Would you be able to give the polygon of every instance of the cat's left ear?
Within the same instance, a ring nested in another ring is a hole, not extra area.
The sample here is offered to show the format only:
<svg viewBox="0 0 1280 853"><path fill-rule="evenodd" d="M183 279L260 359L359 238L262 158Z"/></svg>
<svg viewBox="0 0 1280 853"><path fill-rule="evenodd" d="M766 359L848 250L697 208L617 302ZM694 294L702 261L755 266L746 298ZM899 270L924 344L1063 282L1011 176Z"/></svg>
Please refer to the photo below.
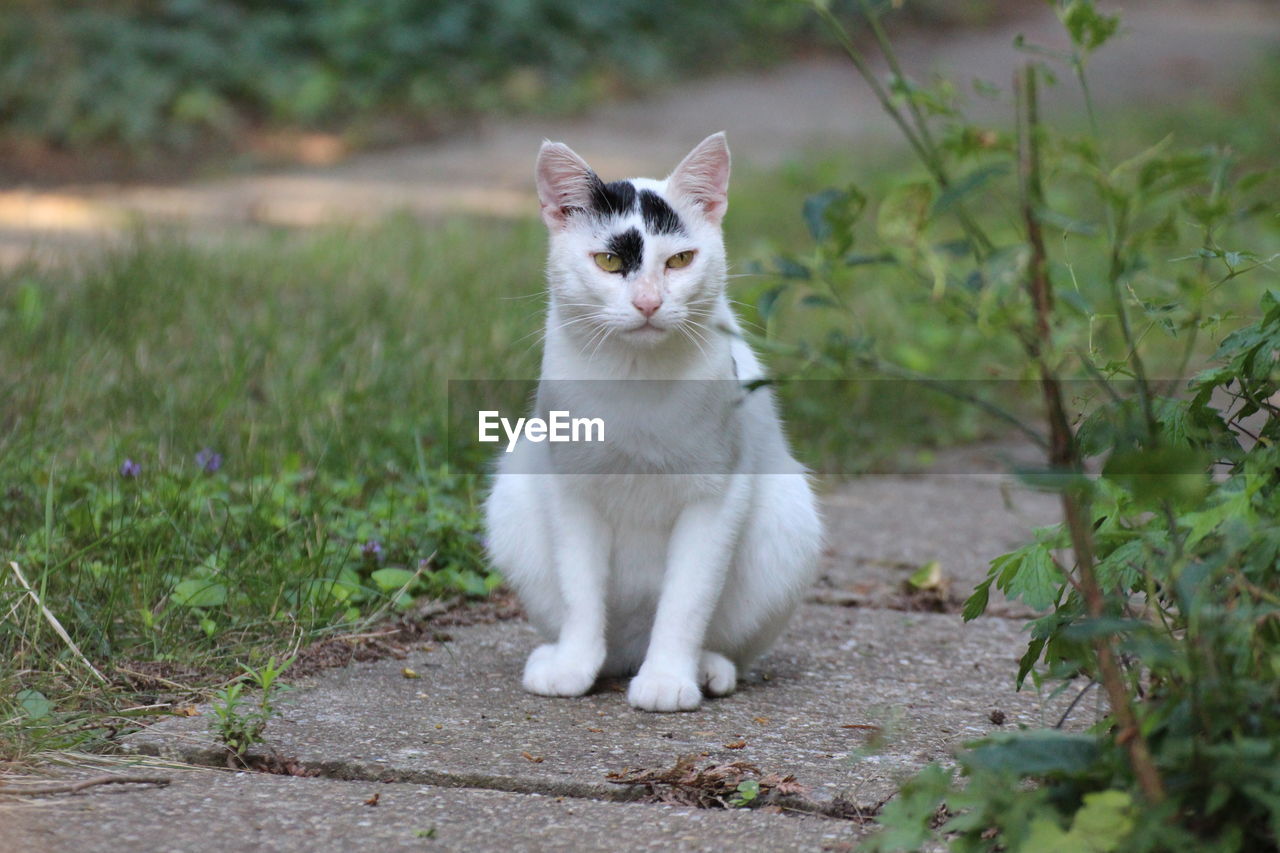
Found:
<svg viewBox="0 0 1280 853"><path fill-rule="evenodd" d="M668 178L667 189L672 196L682 196L695 204L713 224L719 224L727 211L727 194L730 172L730 156L725 133L721 131L706 138L687 155Z"/></svg>

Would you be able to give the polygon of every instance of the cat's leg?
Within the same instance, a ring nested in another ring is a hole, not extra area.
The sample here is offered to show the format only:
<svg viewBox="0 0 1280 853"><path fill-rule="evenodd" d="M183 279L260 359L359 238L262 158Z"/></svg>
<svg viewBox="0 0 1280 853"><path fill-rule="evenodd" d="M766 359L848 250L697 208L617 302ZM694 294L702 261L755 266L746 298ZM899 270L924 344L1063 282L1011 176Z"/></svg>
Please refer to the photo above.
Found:
<svg viewBox="0 0 1280 853"><path fill-rule="evenodd" d="M717 697L729 695L735 690L737 678L737 668L733 661L716 652L708 651L703 651L700 657L698 683L706 695Z"/></svg>
<svg viewBox="0 0 1280 853"><path fill-rule="evenodd" d="M707 626L722 594L724 581L750 495L750 477L733 476L724 495L691 503L682 511L672 531L665 574L645 660L628 688L628 702L639 709L654 711L694 710L702 701L699 672ZM723 686L723 679L717 679L717 686Z"/></svg>
<svg viewBox="0 0 1280 853"><path fill-rule="evenodd" d="M521 473L499 473L494 479L492 489L485 503L486 546L490 560L519 598L532 624L545 639L554 640L559 634L564 608L555 571L550 538L550 522L539 494L539 485L547 482L543 477Z"/></svg>
<svg viewBox="0 0 1280 853"><path fill-rule="evenodd" d="M706 647L732 659L742 675L750 663L770 647L782 631L815 578L822 545L822 525L813 493L803 474L765 474L756 476L756 493L726 580L724 592L708 631Z"/></svg>
<svg viewBox="0 0 1280 853"><path fill-rule="evenodd" d="M524 670L523 687L530 692L553 696L576 696L584 694L593 686L606 656L605 631L605 593L611 545L611 531L590 502L569 490L546 482L551 508L551 545L555 587L563 604L557 641L539 646L530 656Z"/></svg>

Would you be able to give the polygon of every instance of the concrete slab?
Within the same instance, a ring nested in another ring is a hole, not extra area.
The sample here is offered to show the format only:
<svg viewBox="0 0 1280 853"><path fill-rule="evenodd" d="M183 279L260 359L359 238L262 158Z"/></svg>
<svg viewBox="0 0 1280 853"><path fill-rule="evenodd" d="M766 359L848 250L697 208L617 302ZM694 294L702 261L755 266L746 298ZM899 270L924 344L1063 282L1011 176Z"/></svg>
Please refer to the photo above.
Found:
<svg viewBox="0 0 1280 853"><path fill-rule="evenodd" d="M98 788L34 806L0 804L0 851L7 853L104 853L162 851L169 853L205 853L212 850L316 853L364 850L552 851L687 850L800 850L847 849L863 830L859 824L818 817L739 810L715 811L630 803L611 803L493 791L440 788L420 785L354 782L208 770L164 771L174 780L168 788ZM378 805L366 804L376 793Z"/></svg>
<svg viewBox="0 0 1280 853"><path fill-rule="evenodd" d="M955 615L805 605L785 637L734 696L706 703L697 713L652 715L628 707L620 683L578 699L553 699L524 694L519 685L524 658L537 641L531 627L518 621L459 628L446 646L413 653L407 661L383 660L324 673L290 696L282 717L268 729L268 741L279 753L335 778L396 781L607 799L633 797L637 791L608 782L607 773L629 769L671 767L680 755L694 754L709 764L745 760L765 771L795 775L817 807L838 812L847 801L869 808L894 793L901 779L930 760L945 758L955 745L993 731L991 712L1001 710L1006 726L1056 721L1055 709L1044 709L1034 693L1015 694L1010 675L1023 646L1019 621L989 618L964 626ZM194 762L217 762L205 716L167 720L132 738L133 748ZM421 677L405 678L405 665Z"/></svg>
<svg viewBox="0 0 1280 853"><path fill-rule="evenodd" d="M908 609L943 609L956 611L987 573L991 560L1031 540L1032 528L1055 523L1062 519L1058 497L1017 486L1008 476L969 471L924 477L867 476L843 485L823 498L828 543L820 579L811 600L862 606L890 606ZM930 561L938 561L946 588L938 595L904 595L904 585L915 571ZM1026 606L1009 602L993 590L989 613L1023 618L1033 614Z"/></svg>

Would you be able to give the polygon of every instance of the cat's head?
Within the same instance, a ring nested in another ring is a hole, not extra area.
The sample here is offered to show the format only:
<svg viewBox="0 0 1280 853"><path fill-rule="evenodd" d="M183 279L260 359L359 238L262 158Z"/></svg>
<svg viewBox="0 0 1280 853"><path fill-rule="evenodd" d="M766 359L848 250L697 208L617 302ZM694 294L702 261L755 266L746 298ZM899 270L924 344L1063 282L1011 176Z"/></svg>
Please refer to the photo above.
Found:
<svg viewBox="0 0 1280 853"><path fill-rule="evenodd" d="M572 337L649 347L683 331L686 339L709 323L712 309L724 286L726 265L720 224L726 211L730 158L724 133L716 133L697 145L664 181L641 178L604 183L583 159L562 143L544 142L537 158L536 177L542 216L550 231L549 281L563 330Z"/></svg>

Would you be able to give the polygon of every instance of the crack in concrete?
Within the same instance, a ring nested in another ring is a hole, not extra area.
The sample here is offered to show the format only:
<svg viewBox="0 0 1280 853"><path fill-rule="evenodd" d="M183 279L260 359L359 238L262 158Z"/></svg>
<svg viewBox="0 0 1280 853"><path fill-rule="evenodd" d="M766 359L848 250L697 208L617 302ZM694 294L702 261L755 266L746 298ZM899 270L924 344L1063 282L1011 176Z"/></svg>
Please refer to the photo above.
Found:
<svg viewBox="0 0 1280 853"><path fill-rule="evenodd" d="M293 776L356 783L401 783L462 790L483 790L528 795L559 797L600 802L662 804L646 796L643 785L631 784L576 782L534 782L516 777L479 772L466 774L444 771L395 769L342 760L299 760L251 750L248 757L269 763L273 759L305 772L297 773L281 773L252 766L237 768L242 772ZM827 804L794 795L774 797L765 805L778 806L784 812L842 821L863 822L879 810L869 810L838 798ZM146 743L139 746L139 754L185 762L191 766L227 769L226 753L217 749L204 748L165 750L156 744Z"/></svg>

